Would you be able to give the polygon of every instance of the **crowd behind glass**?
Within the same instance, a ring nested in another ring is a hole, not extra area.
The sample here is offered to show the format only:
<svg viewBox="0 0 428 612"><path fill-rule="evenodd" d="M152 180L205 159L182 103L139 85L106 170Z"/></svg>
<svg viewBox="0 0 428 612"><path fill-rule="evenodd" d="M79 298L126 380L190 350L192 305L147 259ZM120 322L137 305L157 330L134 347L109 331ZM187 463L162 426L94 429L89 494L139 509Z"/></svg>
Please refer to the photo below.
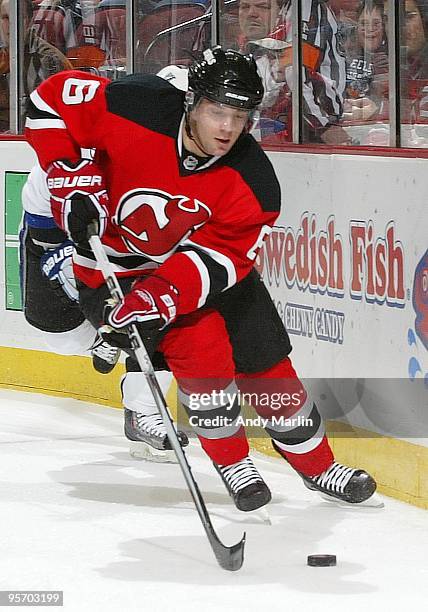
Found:
<svg viewBox="0 0 428 612"><path fill-rule="evenodd" d="M301 106L302 118L301 142L309 144L389 146L390 142L390 71L388 29L388 16L394 5L392 0L301 0L301 46L302 80ZM40 82L56 72L73 68L115 79L127 74L126 42L127 14L124 0L20 0L23 58L20 63L22 90L21 108L25 106L25 99ZM265 94L253 134L264 145L286 146L293 141L292 123L293 103L293 63L292 0L230 0L224 4L220 25L221 42L225 46L254 53L265 88ZM184 66L210 42L209 2L202 0L136 0L136 39L134 64L137 71L154 72L171 63L177 63ZM405 147L428 147L428 54L426 33L428 25L428 0L400 0L399 58L400 76L395 93L400 102L401 143ZM10 133L10 79L9 38L10 0L0 0L1 31L0 52L0 131L5 134ZM158 32L182 23L187 24L161 36L154 40Z"/></svg>

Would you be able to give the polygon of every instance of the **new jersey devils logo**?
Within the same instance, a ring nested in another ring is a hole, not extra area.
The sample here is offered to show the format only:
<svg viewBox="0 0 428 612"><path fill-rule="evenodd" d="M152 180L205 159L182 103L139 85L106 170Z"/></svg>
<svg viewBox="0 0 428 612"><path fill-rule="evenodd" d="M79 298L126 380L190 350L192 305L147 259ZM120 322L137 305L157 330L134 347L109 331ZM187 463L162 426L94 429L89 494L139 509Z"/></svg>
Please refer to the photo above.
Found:
<svg viewBox="0 0 428 612"><path fill-rule="evenodd" d="M207 206L198 200L181 195L173 196L160 190L143 188L130 191L121 198L114 221L119 228L120 233L128 248L133 252L147 256L156 261L163 261L174 251L178 244L194 230L205 223L209 219L211 212Z"/></svg>

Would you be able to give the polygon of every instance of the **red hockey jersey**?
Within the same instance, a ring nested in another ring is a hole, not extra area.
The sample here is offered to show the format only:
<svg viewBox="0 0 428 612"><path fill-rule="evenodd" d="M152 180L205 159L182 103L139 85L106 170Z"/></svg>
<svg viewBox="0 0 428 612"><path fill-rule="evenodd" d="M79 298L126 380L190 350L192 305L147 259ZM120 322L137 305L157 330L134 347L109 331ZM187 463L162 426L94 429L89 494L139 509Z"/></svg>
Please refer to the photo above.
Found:
<svg viewBox="0 0 428 612"><path fill-rule="evenodd" d="M133 75L115 82L76 71L58 73L42 83L31 95L25 133L44 168L57 159L78 159L82 148L97 148L97 161L104 170L110 197L110 216L103 243L118 276L140 276L149 271L166 279L178 289L180 297L178 312L183 315L204 305L208 298L230 287L246 276L253 266L258 250L278 215L280 206L280 188L271 164L263 151L250 135L242 135L229 153L221 158L212 158L194 168L192 156L183 157L182 142L184 93L155 75ZM91 253L78 247L74 262L76 276L90 287L97 287L104 281Z"/></svg>

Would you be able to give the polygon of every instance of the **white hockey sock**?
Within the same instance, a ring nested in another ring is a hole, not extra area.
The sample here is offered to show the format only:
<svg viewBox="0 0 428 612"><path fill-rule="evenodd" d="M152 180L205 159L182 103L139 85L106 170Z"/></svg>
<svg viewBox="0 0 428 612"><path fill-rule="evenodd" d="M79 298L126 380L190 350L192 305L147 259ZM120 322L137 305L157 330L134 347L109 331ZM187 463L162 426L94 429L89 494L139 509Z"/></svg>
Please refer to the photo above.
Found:
<svg viewBox="0 0 428 612"><path fill-rule="evenodd" d="M151 391L144 375L142 372L128 372L122 380L122 397L123 405L129 410L143 414L148 415L158 412L158 410ZM156 376L164 396L168 391L173 377L170 371L156 371Z"/></svg>

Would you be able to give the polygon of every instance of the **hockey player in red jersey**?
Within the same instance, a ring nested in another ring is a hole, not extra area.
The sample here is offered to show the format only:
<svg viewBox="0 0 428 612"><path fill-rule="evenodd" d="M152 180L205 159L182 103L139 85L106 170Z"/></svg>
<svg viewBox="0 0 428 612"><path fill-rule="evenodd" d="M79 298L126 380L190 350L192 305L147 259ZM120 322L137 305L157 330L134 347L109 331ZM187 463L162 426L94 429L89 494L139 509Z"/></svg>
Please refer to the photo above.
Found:
<svg viewBox="0 0 428 612"><path fill-rule="evenodd" d="M123 331L131 323L138 324L156 366L169 368L177 379L180 397L200 441L240 510L249 511L268 503L271 493L251 460L245 432L240 419L239 392L251 393L253 407L264 419L275 448L301 476L308 487L354 504L371 497L377 485L369 474L336 463L324 432L322 419L295 372L288 356L292 345L268 293L253 267L259 247L279 215L280 187L267 156L248 133L252 115L263 97L263 87L252 57L217 47L208 50L189 69L189 90L186 94L159 77L139 74L112 83L80 72L61 73L44 82L31 96L27 122L27 136L47 173L54 218L77 244L74 265L83 313L98 329ZM130 439L166 439L159 415L137 413L139 369L130 351L124 384L125 430ZM109 294L87 242L87 227L95 220L106 251L126 294L123 303L113 308L105 307ZM80 148L97 148L97 163L80 159ZM279 396L293 399L278 405L272 401ZM128 400L135 406L127 411ZM263 394L270 402L259 401Z"/></svg>

